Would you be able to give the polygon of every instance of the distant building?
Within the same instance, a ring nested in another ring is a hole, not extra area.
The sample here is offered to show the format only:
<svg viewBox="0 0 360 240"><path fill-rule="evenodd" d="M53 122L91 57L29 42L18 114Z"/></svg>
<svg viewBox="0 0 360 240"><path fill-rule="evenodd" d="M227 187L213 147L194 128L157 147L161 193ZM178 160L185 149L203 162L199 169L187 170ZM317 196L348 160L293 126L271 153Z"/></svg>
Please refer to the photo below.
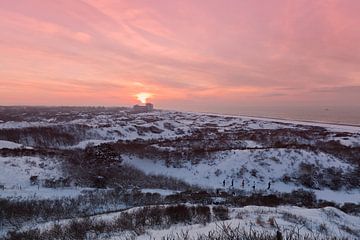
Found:
<svg viewBox="0 0 360 240"><path fill-rule="evenodd" d="M136 113L140 113L151 112L154 110L154 105L150 103L146 103L146 105L142 106L144 105L134 105L132 111L132 112Z"/></svg>

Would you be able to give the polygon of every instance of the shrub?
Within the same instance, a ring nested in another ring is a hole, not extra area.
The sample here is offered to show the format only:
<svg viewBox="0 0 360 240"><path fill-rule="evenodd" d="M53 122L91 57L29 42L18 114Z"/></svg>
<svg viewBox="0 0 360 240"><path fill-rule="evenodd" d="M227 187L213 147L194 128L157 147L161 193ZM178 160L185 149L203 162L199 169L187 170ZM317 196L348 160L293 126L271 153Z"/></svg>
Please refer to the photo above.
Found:
<svg viewBox="0 0 360 240"><path fill-rule="evenodd" d="M195 214L198 221L199 222L203 224L210 222L211 218L211 212L209 207L207 206L196 206L193 211Z"/></svg>
<svg viewBox="0 0 360 240"><path fill-rule="evenodd" d="M263 225L265 224L263 219L261 215L258 215L256 219L256 224L261 226L265 226Z"/></svg>
<svg viewBox="0 0 360 240"><path fill-rule="evenodd" d="M151 207L149 211L148 221L151 226L158 226L162 224L163 223L164 213L164 209L161 207Z"/></svg>
<svg viewBox="0 0 360 240"><path fill-rule="evenodd" d="M321 223L323 224L320 224L318 229L320 233L326 234L328 231L327 225L325 223Z"/></svg>
<svg viewBox="0 0 360 240"><path fill-rule="evenodd" d="M285 194L283 195L287 198L286 200L290 203L299 206L312 207L316 205L316 197L314 192L308 191L301 189L297 190L292 191L290 194Z"/></svg>
<svg viewBox="0 0 360 240"><path fill-rule="evenodd" d="M341 208L341 210L349 214L360 215L360 204L350 203L344 203L344 204Z"/></svg>
<svg viewBox="0 0 360 240"><path fill-rule="evenodd" d="M182 223L186 223L191 221L191 213L189 210L189 208L184 205L178 204L180 205L166 207L165 214L168 217L169 221L170 224L174 224L182 222Z"/></svg>
<svg viewBox="0 0 360 240"><path fill-rule="evenodd" d="M65 234L70 239L85 239L87 233L90 229L90 226L92 226L92 224L87 218L86 220L78 221L75 220L70 222L70 223L65 229L64 235Z"/></svg>
<svg viewBox="0 0 360 240"><path fill-rule="evenodd" d="M30 231L22 232L16 232L18 231L9 232L7 236L7 239L16 240L37 240L41 239L40 236L41 235L39 230L28 230Z"/></svg>
<svg viewBox="0 0 360 240"><path fill-rule="evenodd" d="M122 213L119 217L115 219L114 223L114 227L119 230L122 231L127 230L131 230L135 229L133 221L133 216L126 212L124 213Z"/></svg>
<svg viewBox="0 0 360 240"><path fill-rule="evenodd" d="M214 207L213 208L213 213L216 220L222 220L220 221L228 220L229 218L229 211L227 207L221 206L216 206Z"/></svg>
<svg viewBox="0 0 360 240"><path fill-rule="evenodd" d="M274 217L269 217L268 222L271 227L276 227L276 222Z"/></svg>

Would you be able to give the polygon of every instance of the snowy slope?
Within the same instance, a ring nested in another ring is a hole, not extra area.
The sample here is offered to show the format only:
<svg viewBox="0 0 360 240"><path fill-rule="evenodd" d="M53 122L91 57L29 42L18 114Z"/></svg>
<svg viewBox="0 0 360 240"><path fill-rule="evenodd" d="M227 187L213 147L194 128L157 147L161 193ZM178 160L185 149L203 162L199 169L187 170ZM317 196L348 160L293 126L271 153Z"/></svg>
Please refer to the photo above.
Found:
<svg viewBox="0 0 360 240"><path fill-rule="evenodd" d="M355 168L349 162L329 154L307 148L301 149L268 148L259 139L251 140L251 134L256 134L263 131L267 134L277 134L276 130L283 131L283 143L294 142L315 148L318 142L326 144L330 141L336 141L348 148L360 146L360 127L318 123L314 123L250 117L167 111L155 111L150 113L134 114L124 111L103 112L99 109L99 112L60 112L46 118L37 117L35 121L4 122L0 123L0 130L19 129L32 127L57 126L70 126L79 125L88 127L90 133L71 146L54 146L63 149L83 149L88 145L92 146L124 140L154 140L159 141L150 146L170 154L175 150L180 153L187 148L191 148L196 140L212 143L209 139L211 133L218 134L215 142L221 147L221 133L229 133L230 140L225 144L231 142L232 133L236 136L240 136L236 141L241 143L239 149L228 147L226 151L220 149L210 158L205 158L195 165L190 163L191 159L182 159L182 165L175 167L167 167L163 159L143 159L129 155L123 155L124 162L150 174L160 174L178 178L192 184L214 188L222 188L225 179L227 188L234 179L234 187L251 191L253 186L258 190L265 190L268 186L268 182L271 182L271 191L287 192L300 187L290 183L286 184L281 181L285 174L296 178L299 171L299 163L311 164L321 169L334 167L346 173ZM8 159L0 158L1 169L0 184L12 186L19 185L27 186L30 175L38 175L61 176L61 172L50 168L39 169L40 159L29 159L21 158ZM337 199L338 202L347 201L359 202L359 190L348 192L340 192L344 200ZM189 141L189 146L177 146L177 141L170 142L170 140L184 139L195 136L198 130L204 134L199 136L205 138ZM336 192L326 189L315 192L324 199L334 199ZM0 149L23 147L19 143L1 140ZM304 130L308 135L302 136L287 130ZM241 133L253 130L261 130L256 132L252 132L243 139ZM310 138L313 131L321 134L314 139ZM14 162L15 167L3 162ZM36 162L30 166L26 161ZM167 140L169 145L160 143ZM22 169L15 165L25 165ZM240 185L244 179L244 188ZM322 128L314 130L314 126ZM12 181L10 176L16 176ZM77 136L76 132L69 132ZM208 136L206 131L211 131ZM203 147L207 145L199 145Z"/></svg>
<svg viewBox="0 0 360 240"><path fill-rule="evenodd" d="M223 183L225 179L225 189L229 188L232 180L234 181L234 188L237 189L252 192L254 184L257 190L267 190L268 182L271 182L271 186L270 191L288 192L302 187L290 183L286 184L281 180L284 175L295 176L299 170L299 164L302 162L309 164L313 164L321 168L325 168L334 166L345 171L352 169L351 165L347 164L332 156L322 153L315 153L303 150L276 149L271 151L261 150L243 150L225 151L218 153L214 159L208 160L205 159L196 165L189 162L185 162L180 166L167 166L162 160L143 159L134 156L126 155L122 156L125 163L133 166L143 171L148 174L163 175L171 176L192 184L208 188L224 188ZM341 203L346 202L360 202L360 189L351 191L342 191L338 192L327 189L321 190L314 190L320 199L329 200ZM244 179L244 187L241 186Z"/></svg>
<svg viewBox="0 0 360 240"><path fill-rule="evenodd" d="M35 157L0 157L0 185L4 185L5 189L0 191L0 198L9 198L13 199L22 198L55 198L77 196L85 189L77 188L57 188L59 189L39 187L37 185L33 186L30 183L30 176L38 176L39 180L45 179L58 178L63 176L59 163L57 159L50 159Z"/></svg>
<svg viewBox="0 0 360 240"><path fill-rule="evenodd" d="M211 232L218 230L225 225L234 228L238 228L247 232L251 231L264 232L274 235L277 230L276 223L284 236L293 233L303 236L311 236L317 239L328 239L335 236L353 239L358 239L360 236L360 217L346 214L336 208L328 207L317 209L310 209L290 206L270 207L247 206L242 208L229 208L229 220L219 221L213 218L211 222L207 224L179 224L168 226L157 226L153 228L146 228L144 233L137 234L131 231L113 232L109 232L93 239L109 239L113 240L122 239L127 236L137 240L158 239L169 236L179 236L186 231L192 239L193 238L203 234L207 235ZM91 217L93 221L103 221L111 223L124 212L122 211L108 214L104 214ZM37 225L38 229L45 230L50 228L55 224L68 225L71 220L61 220L63 221L49 222ZM125 211L131 214L140 208L133 208Z"/></svg>
<svg viewBox="0 0 360 240"><path fill-rule="evenodd" d="M273 218L280 227L281 232L284 234L294 232L298 233L302 236L315 236L319 239L327 239L331 236L346 237L353 239L360 237L360 217L350 216L334 208L329 207L322 209L309 209L294 207L283 207L273 208L252 206L248 206L243 208L231 209L231 214L233 219L222 222L214 222L207 225L196 224L188 226L180 225L172 226L168 229L162 230L150 230L145 234L136 237L137 240L154 239L161 239L169 235L176 236L181 236L181 233L188 232L190 237L194 238L200 234L208 235L208 233L217 229L224 224L233 228L239 228L249 232L250 230L269 233L275 235L277 228L269 223L269 219ZM346 226L350 229L354 231L352 235L350 230L346 231L344 226ZM110 239L117 239L115 237Z"/></svg>
<svg viewBox="0 0 360 240"><path fill-rule="evenodd" d="M87 114L79 114L72 117L76 119L68 121L58 121L55 119L43 119L42 121L30 122L21 121L19 122L8 122L0 123L0 129L18 129L32 127L37 127L67 125L85 125L91 127L98 137L85 139L73 147L84 148L87 143L93 142L96 144L102 141L109 142L109 141L142 139L172 139L181 136L189 135L194 130L209 127L217 129L220 132L227 132L240 129L245 130L267 129L271 130L282 129L307 129L310 127L321 127L333 133L344 132L350 134L349 140L339 137L334 137L334 140L338 140L347 145L358 144L360 141L360 127L330 124L293 121L274 119L248 117L213 114L209 114L163 111L157 111L149 113L133 114L122 111L110 113L100 113L91 115Z"/></svg>
<svg viewBox="0 0 360 240"><path fill-rule="evenodd" d="M0 157L0 167L1 171L0 180L1 183L10 188L16 186L29 187L30 183L29 178L32 176L38 176L39 179L55 177L59 177L62 175L60 170L59 165L56 159L47 159L36 157Z"/></svg>
<svg viewBox="0 0 360 240"><path fill-rule="evenodd" d="M23 145L14 142L8 141L0 140L0 149L15 149L23 147L21 146Z"/></svg>

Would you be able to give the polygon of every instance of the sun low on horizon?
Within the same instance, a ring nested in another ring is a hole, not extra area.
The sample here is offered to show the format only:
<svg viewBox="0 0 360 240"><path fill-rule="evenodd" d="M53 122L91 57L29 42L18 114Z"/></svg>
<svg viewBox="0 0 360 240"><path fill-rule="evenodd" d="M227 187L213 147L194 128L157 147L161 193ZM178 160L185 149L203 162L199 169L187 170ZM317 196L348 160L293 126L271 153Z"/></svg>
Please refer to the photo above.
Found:
<svg viewBox="0 0 360 240"><path fill-rule="evenodd" d="M217 239L331 240L360 239L360 0L0 0L0 240L39 239L97 240L124 239L212 240Z"/></svg>
<svg viewBox="0 0 360 240"><path fill-rule="evenodd" d="M154 96L152 93L144 92L139 92L141 93L137 93L135 96L137 100L143 104L149 103L148 102L148 100Z"/></svg>
<svg viewBox="0 0 360 240"><path fill-rule="evenodd" d="M145 103L149 99L161 108L236 113L243 107L310 106L321 107L325 106L360 107L360 34L359 30L360 20L360 1L284 0L265 1L209 0L191 1L133 0L117 1L107 0L51 1L29 0L20 1L4 0L0 2L0 105L75 105L130 106L138 102Z"/></svg>

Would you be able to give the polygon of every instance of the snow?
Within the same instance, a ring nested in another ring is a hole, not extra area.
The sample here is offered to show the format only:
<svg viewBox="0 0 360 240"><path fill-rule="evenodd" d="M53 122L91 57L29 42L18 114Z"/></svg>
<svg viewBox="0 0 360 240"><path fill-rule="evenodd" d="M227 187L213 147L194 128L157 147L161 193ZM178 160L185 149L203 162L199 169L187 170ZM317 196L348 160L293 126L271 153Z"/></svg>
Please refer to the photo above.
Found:
<svg viewBox="0 0 360 240"><path fill-rule="evenodd" d="M11 188L6 188L4 191L0 189L0 198L4 198L14 200L37 199L60 199L65 197L68 198L74 198L80 195L85 191L90 191L95 189L91 188L79 188L75 187L57 188L46 188L42 187L38 188L38 186L31 186L24 188L20 188L15 186Z"/></svg>
<svg viewBox="0 0 360 240"><path fill-rule="evenodd" d="M254 141L250 140L246 140L244 141L243 141L246 147L249 148L259 148L263 147L262 145Z"/></svg>
<svg viewBox="0 0 360 240"><path fill-rule="evenodd" d="M102 113L90 115L86 114L80 114L73 116L74 120L64 122L46 119L40 121L28 122L6 122L0 123L0 129L21 128L48 126L74 125L78 124L92 127L91 132L97 137L91 136L72 146L74 148L84 148L88 143L92 143L96 145L107 142L114 142L120 140L133 140L138 138L146 140L149 139L173 139L182 136L190 135L195 130L209 127L215 129L220 132L224 132L242 129L244 130L265 129L275 130L276 129L305 129L311 126L323 127L329 131L336 132L345 132L353 134L360 134L360 126L350 126L322 123L299 121L294 121L277 119L229 115L182 112L162 111L153 111L155 112L140 114L132 114L123 112L113 113ZM360 143L360 135L355 138L348 141L345 139L341 140L345 145ZM155 128L160 130L160 132L153 132L149 128ZM258 146L253 144L249 143L249 146Z"/></svg>
<svg viewBox="0 0 360 240"><path fill-rule="evenodd" d="M273 226L268 222L271 217L278 223L283 234L289 233L294 230L298 231L301 236L309 235L318 236L318 239L326 239L330 236L348 237L350 238L359 237L360 217L350 216L334 208L329 207L322 209L310 209L294 207L280 207L276 208L252 206L248 206L243 208L236 208L230 209L231 214L233 219L224 221L213 222L206 225L199 224L187 225L180 224L171 226L169 229L153 229L146 231L146 233L136 237L137 240L156 239L161 239L169 235L177 236L184 232L188 232L190 237L196 237L200 234L208 235L209 232L219 228L224 224L234 228L238 227L249 233L250 230L269 233L275 235L277 228ZM353 230L355 234L352 234L342 229L342 226L346 226ZM299 222L296 222L298 219L305 220L305 226ZM326 232L321 231L322 227L326 227Z"/></svg>
<svg viewBox="0 0 360 240"><path fill-rule="evenodd" d="M224 188L223 183L225 179L225 189L230 188L231 181L234 180L234 189L244 190L247 192L253 192L253 184L256 188L256 191L279 192L290 192L297 189L304 188L290 183L286 184L281 180L285 174L289 176L297 176L300 162L317 165L321 168L336 167L343 170L345 172L352 168L352 166L330 155L302 150L279 149L269 151L261 149L251 150L240 150L224 151L216 154L214 158L204 160L194 165L189 161L185 161L179 166L166 166L165 161L142 158L130 155L122 155L124 163L135 167L141 170L147 174L162 175L170 176L184 181L190 184L212 189L215 188ZM326 189L314 191L319 199L334 201L340 203L349 202L360 203L360 190L348 191L343 190L337 191ZM271 182L271 188L267 191L268 182ZM243 180L245 184L243 189L241 185Z"/></svg>
<svg viewBox="0 0 360 240"><path fill-rule="evenodd" d="M182 179L190 183L206 187L222 187L223 180L230 182L233 178L235 181L234 186L240 186L240 180L245 180L246 188L250 189L254 181L258 184L262 184L267 187L268 181L278 181L285 174L293 175L298 169L300 162L303 162L320 165L325 168L335 166L344 170L351 169L351 165L345 163L329 155L323 153L319 154L302 150L294 150L280 149L269 151L260 149L258 150L240 150L224 151L216 154L215 159L206 159L197 164L193 164L188 161L184 161L180 167L166 166L164 162L160 160L142 159L134 156L126 155L122 155L124 162L133 166L143 171L148 174L161 174ZM252 170L256 170L256 177L252 175Z"/></svg>
<svg viewBox="0 0 360 240"><path fill-rule="evenodd" d="M197 130L208 129L221 132L235 132L241 130L266 130L286 129L309 130L311 126L324 127L327 131L325 141L337 141L344 146L353 147L360 147L360 127L323 123L242 116L164 111L140 114L131 114L120 111L118 113L80 114L72 116L73 113L59 113L59 117L68 114L71 121L57 121L57 117L29 122L5 122L0 120L0 129L12 129L51 126L85 125L91 127L85 138L72 146L58 146L62 149L83 149L90 145L96 146L104 143L115 142L119 140L152 139L166 139L170 140L190 135ZM248 149L238 150L219 151L195 164L186 158L176 166L167 166L163 160L157 159L142 158L132 155L122 155L124 163L135 167L148 174L163 175L177 178L191 184L211 189L242 190L246 194L254 193L253 186L256 188L255 192L271 193L276 192L290 192L304 187L291 183L285 183L281 180L284 175L295 176L299 173L299 166L301 162L314 165L320 169L335 167L345 172L353 170L353 166L329 154L297 149L267 149L259 142L244 139L240 141L243 147ZM306 220L306 224L299 229L301 235L318 233L321 226L325 226L329 235L359 239L360 217L348 215L334 208L312 209L284 206L275 208L252 206L242 208L230 208L231 219L224 223L232 226L274 233L276 229L269 224L268 218L274 218L284 232L300 227L297 219ZM0 157L0 185L5 185L5 190L0 190L0 197L13 200L34 199L53 199L77 196L96 189L89 188L68 187L58 189L31 186L29 178L36 175L40 180L44 179L65 177L62 171L61 160L47 157L23 156L25 157ZM215 222L204 225L195 224L191 225L174 225L167 229L147 229L145 234L136 237L135 239L160 239L169 234L176 234L186 230L194 237L202 233L206 234L224 222ZM360 203L360 189L335 191L328 189L313 190L305 188L305 190L313 191L317 198L342 204L347 202ZM0 139L0 149L9 149L28 148L19 143ZM140 189L144 193L158 193L164 197L178 192L168 189L150 189ZM91 218L112 222L121 212L115 212L110 214L102 214ZM163 146L158 143L151 146L167 152L180 150L175 146ZM358 235L352 235L341 227L346 226ZM50 227L53 222L37 225L45 228ZM60 224L67 224L71 219L60 220ZM118 233L112 237L117 239L125 233ZM222 202L223 198L216 198L215 201ZM270 181L270 190L266 190ZM119 209L128 207L120 205ZM242 180L246 184L242 187ZM229 185L234 181L234 186ZM127 211L137 210L134 208ZM322 233L326 237L326 233Z"/></svg>
<svg viewBox="0 0 360 240"><path fill-rule="evenodd" d="M53 124L48 124L50 123L43 121L45 122L27 122L23 121L19 122L11 121L7 121L9 122L0 123L0 129L13 129L24 128L35 127L46 126L55 125Z"/></svg>
<svg viewBox="0 0 360 240"><path fill-rule="evenodd" d="M334 208L330 207L319 209L310 209L287 206L283 206L274 208L270 207L247 206L242 208L229 208L230 220L222 221L214 221L205 225L201 224L192 224L188 225L180 224L173 225L168 228L162 229L158 227L154 229L146 229L145 233L140 235L134 235L132 239L140 240L155 239L162 239L170 235L175 236L180 236L188 231L189 237L194 238L201 234L209 235L208 233L215 230L224 225L234 228L238 228L247 232L251 231L265 232L271 234L276 234L277 228L269 223L269 219L273 219L280 226L280 230L284 235L289 234L294 230L302 236L309 235L319 237L316 239L327 239L331 236L347 237L351 239L359 237L360 233L358 226L360 226L360 217L352 216L346 214ZM121 237L132 235L132 233L128 231L117 233L107 233L103 239L122 239ZM344 230L345 225L351 231ZM116 213L111 215L116 218ZM112 219L107 218L108 221Z"/></svg>
<svg viewBox="0 0 360 240"><path fill-rule="evenodd" d="M240 119L253 121L255 120L259 122L268 123L266 124L272 123L276 125L283 124L297 125L308 126L313 126L322 127L327 129L330 131L339 132L360 133L360 126L354 125L338 124L322 122L311 121L307 121L291 120L274 118L258 117L249 116L237 115L217 114L213 113L202 113L203 115L212 116L223 117L227 117L240 118ZM199 113L191 113L194 114L201 114ZM253 126L258 127L258 124Z"/></svg>
<svg viewBox="0 0 360 240"><path fill-rule="evenodd" d="M335 140L339 140L342 145L350 147L359 147L360 145L360 136L357 137L353 136L352 137L348 137L336 139L335 137Z"/></svg>
<svg viewBox="0 0 360 240"><path fill-rule="evenodd" d="M175 139L182 136L190 135L194 130L206 128L213 128L221 132L229 132L241 129L301 129L310 126L320 126L334 132L334 137L327 140L335 140L346 146L357 147L360 143L360 127L321 123L242 116L165 111L158 111L141 114L131 114L120 111L116 113L82 114L75 115L73 120L65 122L55 122L56 118L47 119L30 122L0 122L0 129L23 128L39 126L83 124L92 127L91 131L92 135L71 147L59 147L72 149L74 148L83 149L90 144L96 146L101 144L120 140L149 139ZM250 149L218 152L212 159L203 159L200 163L193 165L186 158L181 166L173 167L166 167L163 161L155 159L140 159L133 156L123 156L125 163L132 165L148 174L161 174L181 179L189 183L209 188L223 188L222 183L226 180L226 188L233 179L235 188L241 188L241 181L245 181L244 190L251 191L254 184L257 190L263 190L267 188L269 182L271 182L271 191L289 192L300 187L290 183L286 184L280 180L285 174L292 176L297 173L300 162L312 164L320 168L335 167L339 168L346 172L350 170L352 166L339 159L327 154L301 150L272 149L270 150L260 149L264 146L254 141L243 140L243 146ZM29 177L36 174L41 178L61 177L62 175L59 165L55 159L41 159L34 157L0 158L0 166L2 170L0 177L0 184L6 185L7 190L21 186L25 190L29 185ZM339 192L323 189L315 192L319 198L329 200L334 199L338 202L359 202L359 191ZM24 147L20 144L8 141L0 140L0 149L7 148L14 149ZM154 144L153 146L165 151L176 150L173 146L163 146ZM344 137L336 137L336 132L341 131L347 132ZM150 130L159 128L160 132ZM43 164L46 168L41 168L39 164Z"/></svg>
<svg viewBox="0 0 360 240"><path fill-rule="evenodd" d="M104 143L115 142L111 140L98 140L94 139L92 140L86 140L82 141L76 145L69 147L71 149L84 149L88 146L90 145L91 146L98 146Z"/></svg>
<svg viewBox="0 0 360 240"><path fill-rule="evenodd" d="M42 179L62 176L59 165L58 160L54 159L49 159L37 157L31 157L27 156L25 157L0 157L0 166L1 172L0 179L0 183L4 184L6 188L10 188L20 186L22 186L22 188L30 186L29 178L32 176L38 176L39 179Z"/></svg>
<svg viewBox="0 0 360 240"><path fill-rule="evenodd" d="M329 237L337 236L342 238L357 239L360 235L360 216L355 216L349 215L333 207L328 207L316 209L312 209L290 206L269 207L255 206L248 206L240 208L229 208L229 220L219 221L213 218L211 222L206 224L178 224L165 227L157 226L151 229L147 228L143 234L137 235L130 231L112 232L105 233L100 239L111 239L113 240L122 239L126 236L134 236L131 239L141 240L158 239L171 235L180 235L184 232L188 232L190 237L196 237L200 234L206 234L217 229L225 224L231 227L249 232L250 230L272 234L276 233L277 228L270 223L269 219L273 219L279 226L281 232L285 235L295 231L302 236L317 236L317 239L329 239ZM132 213L142 207L131 208L126 210L126 206L123 206L124 210L117 212L100 214L89 218L95 221L99 221L112 222L124 212ZM35 225L42 231L50 228L55 224L66 225L70 223L72 219L66 219L58 221L52 221ZM22 229L27 229L31 226L27 226Z"/></svg>
<svg viewBox="0 0 360 240"><path fill-rule="evenodd" d="M341 204L346 203L355 203L360 204L360 190L358 189L347 191L341 190L343 191L335 191L328 189L324 189L322 190L313 190L318 199L326 200L329 201L333 201Z"/></svg>
<svg viewBox="0 0 360 240"><path fill-rule="evenodd" d="M178 193L178 191L163 189L141 189L141 192L144 193L157 193L163 196L167 196L170 195L177 193Z"/></svg>
<svg viewBox="0 0 360 240"><path fill-rule="evenodd" d="M15 149L23 147L21 146L23 145L14 142L2 140L0 140L0 149Z"/></svg>
<svg viewBox="0 0 360 240"><path fill-rule="evenodd" d="M36 157L0 157L0 167L1 171L0 178L0 185L4 185L5 189L0 191L0 198L18 199L23 198L50 198L71 197L81 194L79 193L85 189L75 188L60 188L56 189L50 188L45 188L31 185L30 180L30 176L38 176L38 180L63 177L58 160L56 159L52 159Z"/></svg>

